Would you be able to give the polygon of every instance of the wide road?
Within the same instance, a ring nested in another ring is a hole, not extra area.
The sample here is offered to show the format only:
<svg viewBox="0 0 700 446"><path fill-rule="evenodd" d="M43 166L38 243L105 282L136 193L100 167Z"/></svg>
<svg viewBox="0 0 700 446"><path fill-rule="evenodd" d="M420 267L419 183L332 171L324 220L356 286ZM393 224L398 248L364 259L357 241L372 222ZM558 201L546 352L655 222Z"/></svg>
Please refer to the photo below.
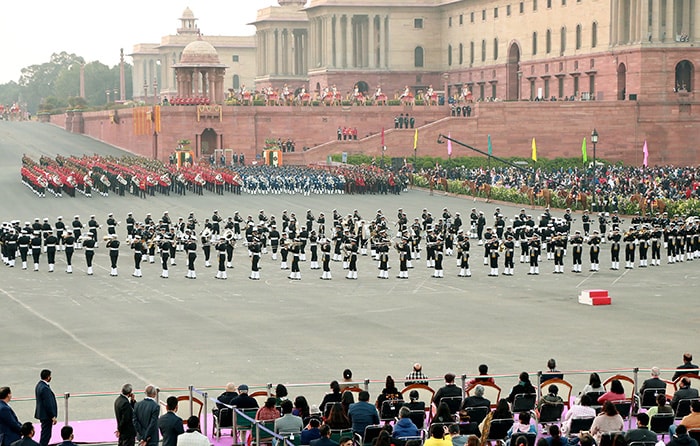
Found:
<svg viewBox="0 0 700 446"><path fill-rule="evenodd" d="M423 260L417 262L407 281L394 278L398 269L396 253L392 250L390 280L376 279L376 264L365 257L359 261L359 281L346 280L340 264L332 264L334 281L319 281L320 273L302 264L302 281L291 281L268 256L263 256L260 282L248 280L250 261L240 245L228 281L214 280L215 269L204 269L201 252L197 263L198 280L186 280L182 253L168 280L160 279L158 265L144 265L142 279L132 277L131 251L125 245L121 251L119 277L111 277L104 247L97 251L95 276L86 276L83 252L76 252L73 275L66 274L63 252L58 254L57 271L50 275L43 257L40 273L0 267L0 298L3 365L0 369L0 385L12 385L14 397L31 396L41 367L54 370L53 387L57 393L116 391L127 381L139 388L150 382L162 387L222 386L229 381L249 384L315 382L324 384L303 391L316 404L332 379L339 379L344 368L352 368L356 379L383 379L388 373L400 380L418 360L431 378L449 372L475 374L479 363L488 363L492 373L503 374L542 370L548 358L555 357L561 370L677 366L684 351L693 351L700 356L695 339L700 308L696 303L700 261L642 269L611 271L607 247L601 255L601 271L581 274L570 273L571 259L566 258L566 274L553 276L553 262L543 260L540 276L527 276L526 266L516 263L515 277L488 277L480 246L472 245L472 278L458 278L454 258L446 258L445 279L433 279ZM345 215L356 209L368 219L380 208L393 221L398 207L405 208L411 221L425 207L437 216L445 206L467 218L472 206L484 211L491 221L495 206L470 199L411 191L398 196L225 196L115 197L38 198L20 183L19 171L23 152L37 159L41 155L123 154L119 150L46 124L0 122L0 220L49 218L52 224L59 214L69 221L78 213L85 223L92 213L103 223L110 211L123 221L130 210L140 220L150 211L156 218L167 210L174 219L194 211L201 222L217 208L224 217L238 212L256 217L260 208L279 217L284 208L303 219L307 209L330 216L333 207ZM72 418L109 417L112 397L74 400ZM577 295L584 289L609 289L614 304L605 308L577 304ZM33 404L16 402L21 419L29 419ZM577 390L587 381L585 375L568 375ZM498 381L504 392L517 381L513 377ZM520 208L500 206L507 218L515 215ZM373 384L373 398L383 386ZM122 242L126 233L123 224L119 229ZM292 388L291 396L303 392Z"/></svg>

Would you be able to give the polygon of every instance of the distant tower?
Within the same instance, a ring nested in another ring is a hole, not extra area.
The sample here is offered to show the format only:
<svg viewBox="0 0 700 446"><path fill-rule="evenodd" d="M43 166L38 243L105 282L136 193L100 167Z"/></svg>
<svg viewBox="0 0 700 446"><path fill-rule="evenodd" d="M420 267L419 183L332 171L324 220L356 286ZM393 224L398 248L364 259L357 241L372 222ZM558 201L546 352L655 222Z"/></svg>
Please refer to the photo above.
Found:
<svg viewBox="0 0 700 446"><path fill-rule="evenodd" d="M125 77L124 51L122 47L120 50L120 102L125 102L125 84L126 86ZM115 101L116 103L116 98Z"/></svg>
<svg viewBox="0 0 700 446"><path fill-rule="evenodd" d="M177 35L199 35L200 31L197 26L197 19L192 12L188 6L183 12L181 18L179 19L181 23L177 31Z"/></svg>
<svg viewBox="0 0 700 446"><path fill-rule="evenodd" d="M300 8L305 6L307 2L307 0L278 0L279 5L282 6L296 6L300 7Z"/></svg>

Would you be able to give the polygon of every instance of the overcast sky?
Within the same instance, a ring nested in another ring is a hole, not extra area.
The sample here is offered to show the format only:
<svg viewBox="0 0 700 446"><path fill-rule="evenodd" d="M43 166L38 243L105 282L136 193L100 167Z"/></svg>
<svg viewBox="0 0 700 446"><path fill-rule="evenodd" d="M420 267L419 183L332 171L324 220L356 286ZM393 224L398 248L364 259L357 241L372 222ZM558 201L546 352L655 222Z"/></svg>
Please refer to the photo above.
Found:
<svg viewBox="0 0 700 446"><path fill-rule="evenodd" d="M79 0L58 1L54 0L0 0L0 84L19 79L22 67L48 62L52 53L64 51L82 56L88 62L97 60L110 66L118 64L120 47L128 54L136 43L159 43L162 36L176 33L181 15L186 7L190 7L198 21L201 32L207 35L254 35L254 27L245 25L255 20L257 10L272 5L278 5L277 0L122 0L111 1Z"/></svg>

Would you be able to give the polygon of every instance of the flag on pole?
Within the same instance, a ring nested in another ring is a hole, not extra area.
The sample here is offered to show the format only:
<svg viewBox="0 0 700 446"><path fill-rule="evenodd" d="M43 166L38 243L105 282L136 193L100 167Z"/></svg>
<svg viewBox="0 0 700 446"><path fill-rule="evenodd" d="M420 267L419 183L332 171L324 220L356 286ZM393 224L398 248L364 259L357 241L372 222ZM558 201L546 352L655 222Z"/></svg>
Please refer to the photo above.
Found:
<svg viewBox="0 0 700 446"><path fill-rule="evenodd" d="M645 140L643 148L644 159L643 160L643 166L646 167L648 166L648 145L646 140Z"/></svg>
<svg viewBox="0 0 700 446"><path fill-rule="evenodd" d="M537 162L537 155L536 142L534 137L533 136L532 143L532 152L531 159L535 162Z"/></svg>
<svg viewBox="0 0 700 446"><path fill-rule="evenodd" d="M451 138L451 133L448 133L447 149L448 157L450 157L452 153L452 142L450 138Z"/></svg>
<svg viewBox="0 0 700 446"><path fill-rule="evenodd" d="M414 150L417 149L418 137L418 129L415 130L414 139L414 144L413 146Z"/></svg>
<svg viewBox="0 0 700 446"><path fill-rule="evenodd" d="M582 155L583 163L585 163L588 161L587 154L587 148L586 137L583 138L582 147Z"/></svg>
<svg viewBox="0 0 700 446"><path fill-rule="evenodd" d="M489 133L487 137L488 147L488 153L490 157L492 154L492 145L491 136Z"/></svg>

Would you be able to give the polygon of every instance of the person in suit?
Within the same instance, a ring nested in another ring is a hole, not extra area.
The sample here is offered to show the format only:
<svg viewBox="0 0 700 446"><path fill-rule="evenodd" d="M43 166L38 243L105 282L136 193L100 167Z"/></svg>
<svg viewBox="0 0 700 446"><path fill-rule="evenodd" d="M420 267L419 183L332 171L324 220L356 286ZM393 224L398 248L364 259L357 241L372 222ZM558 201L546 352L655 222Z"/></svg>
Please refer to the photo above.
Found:
<svg viewBox="0 0 700 446"><path fill-rule="evenodd" d="M330 439L331 433L331 429L328 425L324 424L320 429L321 437L315 440L312 440L310 443L311 446L338 446L338 443Z"/></svg>
<svg viewBox="0 0 700 446"><path fill-rule="evenodd" d="M12 443L11 446L39 446L39 443L38 443L32 439L35 434L34 425L30 422L26 422L22 424L20 431L22 438Z"/></svg>
<svg viewBox="0 0 700 446"><path fill-rule="evenodd" d="M61 428L61 437L63 441L58 446L78 446L73 442L74 436L74 430L72 426L66 425Z"/></svg>
<svg viewBox="0 0 700 446"><path fill-rule="evenodd" d="M20 439L22 425L19 421L15 413L9 404L11 400L12 396L10 387L0 387L0 437L2 440L1 446L9 446Z"/></svg>
<svg viewBox="0 0 700 446"><path fill-rule="evenodd" d="M134 397L132 385L127 383L123 385L121 393L114 402L114 408L117 425L117 429L114 434L118 439L118 446L134 446L135 442L136 432L133 420L133 409L136 402Z"/></svg>
<svg viewBox="0 0 700 446"><path fill-rule="evenodd" d="M638 413L636 417L637 419L637 428L628 430L625 435L625 439L628 443L637 442L657 442L657 434L649 429L648 426L650 418L646 413Z"/></svg>
<svg viewBox="0 0 700 446"><path fill-rule="evenodd" d="M156 388L152 385L148 385L145 389L146 397L141 401L135 404L133 418L133 422L139 442L139 446L157 446L159 439L158 428L159 406L155 399L156 397Z"/></svg>
<svg viewBox="0 0 700 446"><path fill-rule="evenodd" d="M178 410L178 399L174 395L167 398L166 404L167 412L158 419L158 426L163 440L162 442L162 446L177 446L177 437L183 433L184 433L183 421L176 413Z"/></svg>
<svg viewBox="0 0 700 446"><path fill-rule="evenodd" d="M57 420L57 404L55 394L51 389L49 384L52 378L50 369L43 369L40 374L40 379L35 388L36 407L35 410L35 418L41 421L41 433L39 445L43 446L48 446L51 438L52 430L52 426L56 424Z"/></svg>

